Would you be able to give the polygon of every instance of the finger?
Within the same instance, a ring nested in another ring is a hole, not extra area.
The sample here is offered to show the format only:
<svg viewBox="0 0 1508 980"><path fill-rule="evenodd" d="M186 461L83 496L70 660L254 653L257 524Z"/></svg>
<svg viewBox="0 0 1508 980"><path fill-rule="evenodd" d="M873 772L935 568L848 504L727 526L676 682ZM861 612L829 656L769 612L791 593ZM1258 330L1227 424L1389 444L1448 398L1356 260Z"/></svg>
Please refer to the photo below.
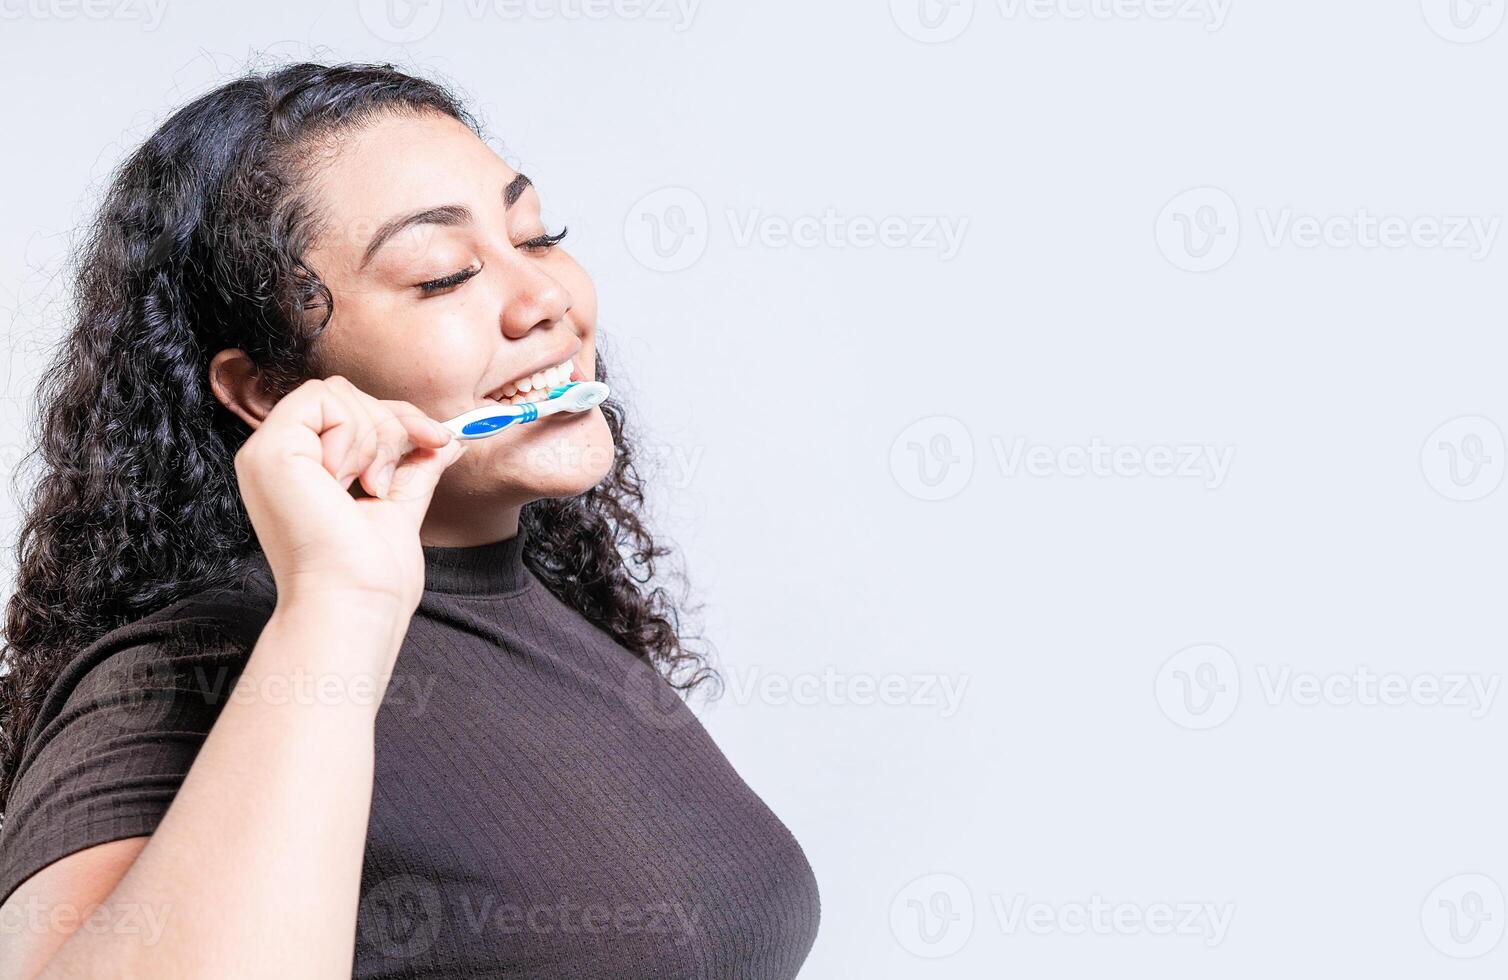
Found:
<svg viewBox="0 0 1508 980"><path fill-rule="evenodd" d="M376 444L372 460L363 473L363 483L374 496L387 497L394 478L412 452L423 449L436 449L447 444L454 438L453 433L410 402L400 400L364 399L364 407L373 419Z"/></svg>
<svg viewBox="0 0 1508 980"><path fill-rule="evenodd" d="M356 420L353 425L357 434L342 465L342 480L358 477L364 492L376 497L385 496L392 477L403 456L420 444L419 440L430 443L436 442L435 434L425 430L426 416L409 402L376 399L342 377L335 384L336 395L350 406Z"/></svg>
<svg viewBox="0 0 1508 980"><path fill-rule="evenodd" d="M399 400L380 400L380 404L386 406L394 416L403 421L411 439L416 445L437 448L455 438L452 431L410 402Z"/></svg>
<svg viewBox="0 0 1508 980"><path fill-rule="evenodd" d="M421 523L429 507L441 474L464 455L469 446L469 440L457 439L438 449L421 448L412 453L398 469L388 489L387 499L401 505L410 515L417 526Z"/></svg>
<svg viewBox="0 0 1508 980"><path fill-rule="evenodd" d="M363 405L374 422L373 437L376 443L372 460L362 473L363 483L374 496L387 497L394 477L404 463L405 458L415 451L439 448L452 440L453 434L411 403L405 401L371 399Z"/></svg>
<svg viewBox="0 0 1508 980"><path fill-rule="evenodd" d="M379 447L375 434L379 420L373 418L369 405L372 400L346 378L338 375L325 379L327 398L335 416L330 427L321 433L321 442L325 444L324 462L326 467L344 487L371 467Z"/></svg>
<svg viewBox="0 0 1508 980"><path fill-rule="evenodd" d="M333 375L297 392L305 402L300 418L305 426L318 434L322 466L346 489L356 478L366 493L382 497L403 456L414 448L445 446L454 434L408 401L376 399L341 375Z"/></svg>
<svg viewBox="0 0 1508 980"><path fill-rule="evenodd" d="M373 443L371 459L361 473L361 481L368 492L377 497L386 497L393 477L404 456L417 448L404 421L390 412L386 407L376 403L371 409L375 421L370 438Z"/></svg>
<svg viewBox="0 0 1508 980"><path fill-rule="evenodd" d="M350 474L342 483L343 487L360 470L354 465L348 466L348 461L358 456L361 447L360 426L364 415L352 395L355 388L341 378L308 380L288 394L265 419L263 428L289 429L282 439L293 456L307 459L339 478L345 468Z"/></svg>

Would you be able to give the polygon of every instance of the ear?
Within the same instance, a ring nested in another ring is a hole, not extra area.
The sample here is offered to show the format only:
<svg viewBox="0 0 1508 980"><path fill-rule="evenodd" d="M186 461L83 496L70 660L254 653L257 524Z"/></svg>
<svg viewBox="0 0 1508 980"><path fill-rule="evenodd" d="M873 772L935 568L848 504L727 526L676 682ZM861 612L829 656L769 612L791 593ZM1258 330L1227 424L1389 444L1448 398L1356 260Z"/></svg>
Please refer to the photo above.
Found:
<svg viewBox="0 0 1508 980"><path fill-rule="evenodd" d="M216 398L229 410L245 421L255 431L277 402L277 397L265 389L256 366L249 356L239 349L225 349L214 355L209 364L209 384Z"/></svg>

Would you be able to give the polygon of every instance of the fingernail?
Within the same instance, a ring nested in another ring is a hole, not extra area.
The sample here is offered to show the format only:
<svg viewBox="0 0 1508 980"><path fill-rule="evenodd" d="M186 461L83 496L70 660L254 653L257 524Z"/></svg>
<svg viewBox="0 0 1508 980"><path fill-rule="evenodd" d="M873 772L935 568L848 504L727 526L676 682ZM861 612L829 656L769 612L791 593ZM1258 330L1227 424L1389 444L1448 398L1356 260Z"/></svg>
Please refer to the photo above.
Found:
<svg viewBox="0 0 1508 980"><path fill-rule="evenodd" d="M387 463L379 473L376 480L378 491L378 496L383 498L387 497L395 474L396 463Z"/></svg>

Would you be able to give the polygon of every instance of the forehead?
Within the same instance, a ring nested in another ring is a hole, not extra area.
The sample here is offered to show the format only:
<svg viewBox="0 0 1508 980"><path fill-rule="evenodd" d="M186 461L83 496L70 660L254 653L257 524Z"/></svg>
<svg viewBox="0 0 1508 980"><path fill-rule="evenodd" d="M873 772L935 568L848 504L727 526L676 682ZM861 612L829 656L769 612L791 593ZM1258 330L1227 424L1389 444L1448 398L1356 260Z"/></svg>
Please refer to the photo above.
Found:
<svg viewBox="0 0 1508 980"><path fill-rule="evenodd" d="M347 246L365 242L380 224L395 216L447 204L477 206L486 201L499 202L501 191L516 173L464 123L442 114L428 112L420 114L384 113L323 143L315 161L309 184L328 233L344 227L350 233L330 236ZM327 240L325 246L338 244Z"/></svg>

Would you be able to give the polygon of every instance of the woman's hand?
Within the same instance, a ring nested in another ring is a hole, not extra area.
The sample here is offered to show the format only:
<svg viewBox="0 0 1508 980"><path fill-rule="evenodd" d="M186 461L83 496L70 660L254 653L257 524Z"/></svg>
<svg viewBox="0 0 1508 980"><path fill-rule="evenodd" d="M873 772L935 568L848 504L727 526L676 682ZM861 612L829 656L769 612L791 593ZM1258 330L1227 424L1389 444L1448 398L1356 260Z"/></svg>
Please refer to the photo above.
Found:
<svg viewBox="0 0 1508 980"><path fill-rule="evenodd" d="M235 461L238 483L249 516L274 575L280 604L305 599L390 603L396 615L407 617L416 609L424 584L424 561L418 531L441 473L465 452L465 443L407 401L373 399L339 375L306 381L280 400L238 452ZM357 476L372 499L354 499L348 487Z"/></svg>

